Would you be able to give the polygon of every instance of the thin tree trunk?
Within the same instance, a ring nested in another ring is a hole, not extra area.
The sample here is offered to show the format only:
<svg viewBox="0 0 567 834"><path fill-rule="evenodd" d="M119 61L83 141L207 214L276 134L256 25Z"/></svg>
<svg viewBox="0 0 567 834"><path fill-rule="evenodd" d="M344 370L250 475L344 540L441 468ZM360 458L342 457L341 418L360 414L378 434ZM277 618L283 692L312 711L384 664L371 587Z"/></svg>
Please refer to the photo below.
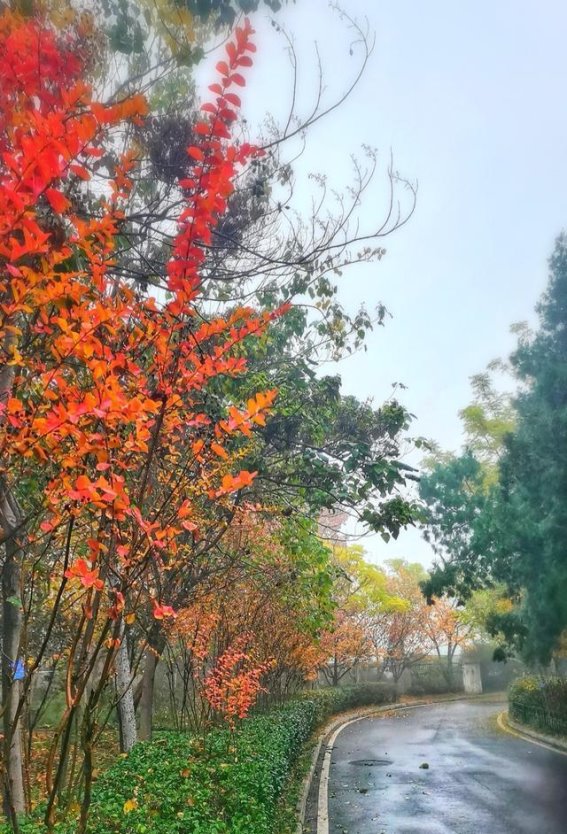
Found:
<svg viewBox="0 0 567 834"><path fill-rule="evenodd" d="M0 483L0 512L5 544L5 557L2 573L2 600L3 622L2 657L2 696L4 743L3 756L4 763L3 790L4 810L13 827L17 827L15 816L25 811L22 723L21 716L16 720L22 688L23 660L19 657L22 627L21 578L21 549L16 532L19 525L19 508L3 479Z"/></svg>
<svg viewBox="0 0 567 834"><path fill-rule="evenodd" d="M121 642L115 660L115 670L118 701L117 705L120 733L120 744L122 752L129 752L137 742L137 735L133 685L133 681L128 650L128 641L123 621L120 626L120 636Z"/></svg>
<svg viewBox="0 0 567 834"><path fill-rule="evenodd" d="M447 677L448 683L450 688L452 688L454 679L453 672L453 658L455 650L455 647L453 647L451 642L449 642L447 652Z"/></svg>
<svg viewBox="0 0 567 834"><path fill-rule="evenodd" d="M153 728L153 709L155 676L158 659L153 651L149 649L146 652L145 664L142 682L142 691L140 701L140 740L151 740Z"/></svg>

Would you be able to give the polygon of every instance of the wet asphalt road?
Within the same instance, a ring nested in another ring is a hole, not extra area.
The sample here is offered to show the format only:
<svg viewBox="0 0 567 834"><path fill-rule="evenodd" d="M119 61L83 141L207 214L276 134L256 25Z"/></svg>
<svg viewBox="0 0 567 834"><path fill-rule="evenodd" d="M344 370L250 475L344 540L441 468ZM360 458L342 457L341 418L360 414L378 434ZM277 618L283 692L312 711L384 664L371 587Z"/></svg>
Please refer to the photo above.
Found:
<svg viewBox="0 0 567 834"><path fill-rule="evenodd" d="M567 834L567 756L537 746L503 732L496 726L496 716L506 707L503 703L455 702L390 714L392 717L365 719L346 727L339 736L333 751L329 787L330 834ZM429 769L419 768L422 763L428 763Z"/></svg>

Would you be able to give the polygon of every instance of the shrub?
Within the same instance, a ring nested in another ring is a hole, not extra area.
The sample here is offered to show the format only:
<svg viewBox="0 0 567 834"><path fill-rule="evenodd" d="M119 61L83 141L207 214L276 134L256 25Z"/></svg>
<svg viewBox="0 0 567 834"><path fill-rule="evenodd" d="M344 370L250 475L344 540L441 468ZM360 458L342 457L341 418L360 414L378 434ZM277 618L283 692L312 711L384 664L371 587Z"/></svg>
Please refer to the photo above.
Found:
<svg viewBox="0 0 567 834"><path fill-rule="evenodd" d="M411 680L411 685L408 692L413 695L417 696L454 693L463 691L462 671L460 665L456 665L449 671L445 663L432 662L415 665L412 669Z"/></svg>
<svg viewBox="0 0 567 834"><path fill-rule="evenodd" d="M102 775L94 785L88 834L252 834L272 834L278 800L303 746L315 728L332 714L358 706L385 704L393 699L393 687L387 684L363 684L344 688L329 688L307 692L274 710L245 720L238 731L232 735L228 730L213 730L206 738L204 751L202 739L179 733L159 733L153 742L141 742ZM42 834L44 828L37 819L29 819L22 826L22 834ZM76 823L61 823L55 828L56 834L74 834Z"/></svg>
<svg viewBox="0 0 567 834"><path fill-rule="evenodd" d="M327 687L302 693L301 700L311 700L314 706L314 727L321 724L332 715L350 709L357 707L380 705L394 702L396 697L394 684L381 682L360 684L344 687Z"/></svg>
<svg viewBox="0 0 567 834"><path fill-rule="evenodd" d="M514 681L509 690L509 714L515 720L545 731L563 735L567 734L567 680L560 678L553 678L545 679L534 676L527 676Z"/></svg>

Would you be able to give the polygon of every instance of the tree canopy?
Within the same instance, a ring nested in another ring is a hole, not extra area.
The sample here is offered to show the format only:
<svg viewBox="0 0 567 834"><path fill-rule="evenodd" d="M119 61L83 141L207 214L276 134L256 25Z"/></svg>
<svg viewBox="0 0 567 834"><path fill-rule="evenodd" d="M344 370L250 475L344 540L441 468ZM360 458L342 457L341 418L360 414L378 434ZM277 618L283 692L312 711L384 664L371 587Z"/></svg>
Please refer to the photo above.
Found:
<svg viewBox="0 0 567 834"><path fill-rule="evenodd" d="M564 498L567 486L567 238L563 233L557 240L551 259L548 287L538 305L539 327L534 333L520 326L518 345L510 359L510 368L518 387L510 405L490 394L493 410L489 415L477 404L463 412L470 446L462 456L451 456L435 463L422 481L421 492L429 525L425 533L441 555L441 564L424 588L428 595L446 589L465 598L476 589L504 582L516 604L511 610L493 615L492 630L500 633L510 647L521 652L528 660L548 663L567 625L567 560L565 556L567 513Z"/></svg>

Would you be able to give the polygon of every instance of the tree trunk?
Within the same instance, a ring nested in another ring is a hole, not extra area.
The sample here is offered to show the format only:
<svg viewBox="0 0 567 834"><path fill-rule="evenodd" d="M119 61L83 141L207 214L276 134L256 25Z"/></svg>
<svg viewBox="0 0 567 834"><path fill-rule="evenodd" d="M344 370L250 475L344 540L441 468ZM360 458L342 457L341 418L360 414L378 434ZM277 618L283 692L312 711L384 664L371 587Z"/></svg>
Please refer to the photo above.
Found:
<svg viewBox="0 0 567 834"><path fill-rule="evenodd" d="M3 484L0 485L0 509L5 540L5 557L2 573L2 600L3 622L2 657L2 696L4 743L3 748L4 773L3 798L6 816L13 822L16 815L25 813L25 801L22 732L22 715L15 721L21 695L22 684L21 679L24 672L22 660L19 656L22 626L20 546L15 533L18 525L18 513L13 498Z"/></svg>
<svg viewBox="0 0 567 834"><path fill-rule="evenodd" d="M5 558L2 570L2 613L3 617L2 654L2 707L4 732L2 766L4 810L14 829L18 830L16 815L25 812L24 767L21 710L19 719L15 721L21 695L22 684L20 678L23 668L18 666L22 629L21 578L21 544L17 533L22 521L20 508L3 474L0 478L0 527L5 545ZM6 362L0 369L0 403L5 406L11 394L14 375L14 366ZM7 357L17 340L16 329L5 328L3 350Z"/></svg>
<svg viewBox="0 0 567 834"><path fill-rule="evenodd" d="M155 679L156 671L166 644L166 640L160 625L156 623L150 631L148 638L148 644L145 654L144 670L141 685L141 692L139 704L140 740L151 740L153 731L153 714Z"/></svg>
<svg viewBox="0 0 567 834"><path fill-rule="evenodd" d="M336 687L336 685L337 687L339 682L338 669L338 660L336 655L334 655L333 662L333 668L332 685Z"/></svg>
<svg viewBox="0 0 567 834"><path fill-rule="evenodd" d="M120 734L120 746L122 752L129 752L137 742L137 736L133 684L128 648L128 641L123 621L120 626L120 643L115 662L116 685L118 700L117 706Z"/></svg>
<svg viewBox="0 0 567 834"><path fill-rule="evenodd" d="M140 713L140 740L151 740L153 729L153 708L154 696L155 676L159 658L155 650L148 646L146 652L139 709Z"/></svg>
<svg viewBox="0 0 567 834"><path fill-rule="evenodd" d="M449 641L447 651L447 658L446 675L448 684L451 689L453 685L454 676L453 673L453 658L456 647L453 647L451 642Z"/></svg>

